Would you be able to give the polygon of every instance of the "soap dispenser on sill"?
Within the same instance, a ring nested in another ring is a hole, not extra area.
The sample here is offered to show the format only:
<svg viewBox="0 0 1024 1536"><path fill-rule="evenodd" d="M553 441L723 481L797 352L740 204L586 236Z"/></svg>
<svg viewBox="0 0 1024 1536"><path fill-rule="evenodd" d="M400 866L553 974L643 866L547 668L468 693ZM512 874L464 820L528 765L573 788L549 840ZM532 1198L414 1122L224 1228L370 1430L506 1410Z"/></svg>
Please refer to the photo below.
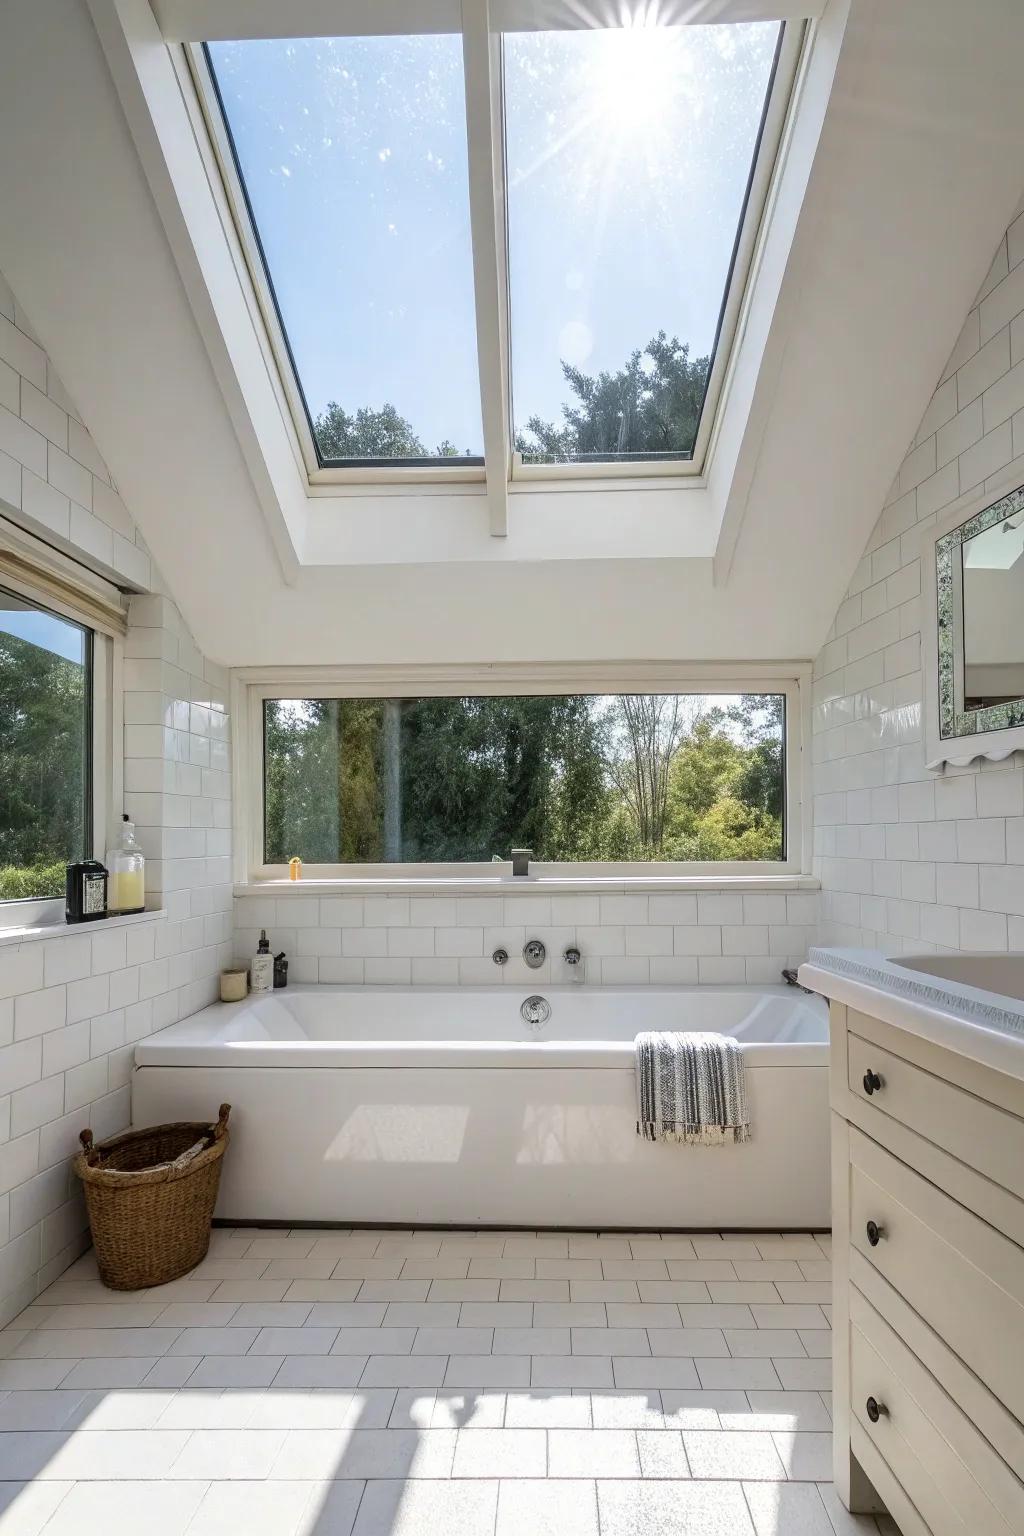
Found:
<svg viewBox="0 0 1024 1536"><path fill-rule="evenodd" d="M107 856L108 880L107 908L109 917L145 911L145 857L136 840L134 824L125 813L122 818L121 841L119 845L110 849Z"/></svg>

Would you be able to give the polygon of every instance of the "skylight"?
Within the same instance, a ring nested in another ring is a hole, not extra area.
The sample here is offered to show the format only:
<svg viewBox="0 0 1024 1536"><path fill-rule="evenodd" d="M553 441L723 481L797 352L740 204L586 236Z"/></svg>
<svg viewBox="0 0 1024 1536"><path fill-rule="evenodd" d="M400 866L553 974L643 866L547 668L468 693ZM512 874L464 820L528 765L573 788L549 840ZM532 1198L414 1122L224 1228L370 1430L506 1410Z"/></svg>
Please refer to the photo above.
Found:
<svg viewBox="0 0 1024 1536"><path fill-rule="evenodd" d="M461 38L450 34L389 37L266 39L210 43L207 51L236 164L308 422L322 463L420 461L453 456L483 460L468 202L465 102Z"/></svg>
<svg viewBox="0 0 1024 1536"><path fill-rule="evenodd" d="M516 446L527 461L691 458L717 340L720 318L781 26L769 24L645 27L513 34L504 41L513 414Z"/></svg>
<svg viewBox="0 0 1024 1536"><path fill-rule="evenodd" d="M567 8L561 30L466 32L213 40L191 52L229 195L310 478L486 478L494 533L507 527L506 488L516 476L677 475L701 472L800 49L802 26L773 20L699 25L585 25Z"/></svg>

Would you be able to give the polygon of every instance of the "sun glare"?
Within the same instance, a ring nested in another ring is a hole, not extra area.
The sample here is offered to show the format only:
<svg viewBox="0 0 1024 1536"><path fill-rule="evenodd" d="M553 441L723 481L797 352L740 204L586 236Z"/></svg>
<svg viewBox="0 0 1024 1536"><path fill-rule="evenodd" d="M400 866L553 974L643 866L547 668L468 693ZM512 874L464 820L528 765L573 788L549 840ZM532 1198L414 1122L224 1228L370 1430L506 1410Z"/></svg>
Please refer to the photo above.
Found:
<svg viewBox="0 0 1024 1536"><path fill-rule="evenodd" d="M595 35L601 39L590 63L586 85L589 109L597 123L618 137L643 137L663 119L691 61L676 29L645 25L603 31Z"/></svg>

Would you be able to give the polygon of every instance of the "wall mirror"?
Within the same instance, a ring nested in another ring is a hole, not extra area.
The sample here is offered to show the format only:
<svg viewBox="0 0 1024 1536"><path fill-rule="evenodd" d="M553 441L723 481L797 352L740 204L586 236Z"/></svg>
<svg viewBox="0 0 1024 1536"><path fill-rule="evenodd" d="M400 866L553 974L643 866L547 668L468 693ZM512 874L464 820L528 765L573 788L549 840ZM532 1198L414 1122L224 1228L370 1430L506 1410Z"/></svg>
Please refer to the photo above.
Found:
<svg viewBox="0 0 1024 1536"><path fill-rule="evenodd" d="M1024 486L1018 486L995 500L989 494L964 500L925 533L922 549L922 577L928 602L925 656L928 767L939 770L949 763L963 765L980 756L999 760L1024 749Z"/></svg>

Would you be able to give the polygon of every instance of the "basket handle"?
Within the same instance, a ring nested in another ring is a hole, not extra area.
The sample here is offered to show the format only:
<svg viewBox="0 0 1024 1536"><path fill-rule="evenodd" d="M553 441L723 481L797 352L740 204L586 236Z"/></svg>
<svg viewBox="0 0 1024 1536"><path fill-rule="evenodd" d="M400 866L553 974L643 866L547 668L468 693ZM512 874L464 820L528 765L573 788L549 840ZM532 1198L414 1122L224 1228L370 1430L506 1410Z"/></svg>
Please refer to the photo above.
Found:
<svg viewBox="0 0 1024 1536"><path fill-rule="evenodd" d="M185 1168L202 1153L207 1150L210 1144L204 1136L167 1165L174 1172L179 1172Z"/></svg>
<svg viewBox="0 0 1024 1536"><path fill-rule="evenodd" d="M88 1166L94 1166L98 1158L98 1153L95 1148L93 1132L90 1128L86 1128L80 1134L79 1139L84 1150Z"/></svg>
<svg viewBox="0 0 1024 1536"><path fill-rule="evenodd" d="M220 1107L218 1121L194 1144L172 1162L171 1167L175 1172L179 1172L185 1168L200 1155L227 1135L227 1123L231 1106L223 1103Z"/></svg>

